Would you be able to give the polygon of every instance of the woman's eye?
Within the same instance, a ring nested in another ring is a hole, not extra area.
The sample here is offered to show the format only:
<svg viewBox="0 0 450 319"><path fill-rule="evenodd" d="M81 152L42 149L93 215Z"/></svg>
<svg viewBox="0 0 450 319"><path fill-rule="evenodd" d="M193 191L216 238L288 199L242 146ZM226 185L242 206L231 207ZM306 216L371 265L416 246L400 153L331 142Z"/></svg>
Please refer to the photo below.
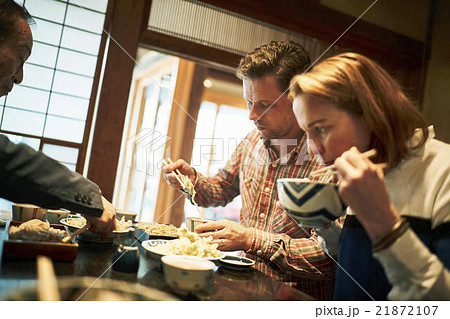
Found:
<svg viewBox="0 0 450 319"><path fill-rule="evenodd" d="M326 132L326 129L323 127L316 127L317 134L318 133L322 135Z"/></svg>

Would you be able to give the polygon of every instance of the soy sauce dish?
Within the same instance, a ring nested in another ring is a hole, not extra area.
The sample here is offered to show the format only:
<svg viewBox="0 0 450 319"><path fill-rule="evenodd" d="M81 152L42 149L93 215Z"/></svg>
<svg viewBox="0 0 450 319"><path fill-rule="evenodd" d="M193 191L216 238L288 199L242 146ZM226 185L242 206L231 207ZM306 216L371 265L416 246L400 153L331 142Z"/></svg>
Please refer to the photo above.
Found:
<svg viewBox="0 0 450 319"><path fill-rule="evenodd" d="M244 257L229 255L227 255L219 260L220 264L225 267L230 269L237 270L246 270L252 267L255 263L255 261L251 259Z"/></svg>

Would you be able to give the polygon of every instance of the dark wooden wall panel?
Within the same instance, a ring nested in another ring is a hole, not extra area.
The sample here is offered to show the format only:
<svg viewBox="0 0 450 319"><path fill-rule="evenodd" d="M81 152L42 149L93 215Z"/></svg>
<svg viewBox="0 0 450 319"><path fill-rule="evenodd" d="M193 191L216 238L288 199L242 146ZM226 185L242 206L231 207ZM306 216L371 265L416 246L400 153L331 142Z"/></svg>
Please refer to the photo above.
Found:
<svg viewBox="0 0 450 319"><path fill-rule="evenodd" d="M111 37L100 96L93 138L91 155L88 172L88 177L99 185L104 195L108 200L112 199L118 163L129 92L140 34L143 29L142 23L147 23L150 6L150 0L115 0L115 4L111 24L110 33Z"/></svg>

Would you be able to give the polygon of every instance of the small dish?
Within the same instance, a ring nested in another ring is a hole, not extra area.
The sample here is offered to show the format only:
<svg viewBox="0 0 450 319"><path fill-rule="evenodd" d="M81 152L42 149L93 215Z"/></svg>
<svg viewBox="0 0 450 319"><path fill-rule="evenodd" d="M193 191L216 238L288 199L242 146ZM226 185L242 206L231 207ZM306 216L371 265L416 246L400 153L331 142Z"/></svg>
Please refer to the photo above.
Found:
<svg viewBox="0 0 450 319"><path fill-rule="evenodd" d="M226 256L218 260L222 267L223 266L230 269L242 271L240 270L247 270L252 267L255 263L255 261L246 257L235 256L231 255L226 255Z"/></svg>

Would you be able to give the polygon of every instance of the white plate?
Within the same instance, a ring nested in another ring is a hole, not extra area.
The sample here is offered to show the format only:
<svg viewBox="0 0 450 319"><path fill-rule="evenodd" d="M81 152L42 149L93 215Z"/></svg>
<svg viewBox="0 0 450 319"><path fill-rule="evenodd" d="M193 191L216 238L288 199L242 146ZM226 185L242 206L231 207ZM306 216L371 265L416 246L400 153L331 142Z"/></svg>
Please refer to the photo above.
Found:
<svg viewBox="0 0 450 319"><path fill-rule="evenodd" d="M146 250L148 251L152 258L159 260L164 256L169 255L167 254L163 254L157 251L156 248L157 246L173 241L171 240L156 239L152 240L142 241L142 247ZM219 260L225 256L226 255L222 252L221 251L221 256L217 257L207 258L202 258L212 261Z"/></svg>
<svg viewBox="0 0 450 319"><path fill-rule="evenodd" d="M244 257L230 255L226 255L226 256L220 259L219 261L222 266L236 270L246 270L253 266L255 263L255 261L251 259Z"/></svg>
<svg viewBox="0 0 450 319"><path fill-rule="evenodd" d="M84 223L83 226L75 226L68 223L68 220L77 218L81 218L85 220L85 218L81 217L72 217L70 218L66 218L59 221L64 225L77 229L82 228L84 225ZM129 232L129 231L133 229L132 227L129 228L125 230L121 231L114 230L113 233L124 234ZM84 232L88 232L90 231L86 231Z"/></svg>

